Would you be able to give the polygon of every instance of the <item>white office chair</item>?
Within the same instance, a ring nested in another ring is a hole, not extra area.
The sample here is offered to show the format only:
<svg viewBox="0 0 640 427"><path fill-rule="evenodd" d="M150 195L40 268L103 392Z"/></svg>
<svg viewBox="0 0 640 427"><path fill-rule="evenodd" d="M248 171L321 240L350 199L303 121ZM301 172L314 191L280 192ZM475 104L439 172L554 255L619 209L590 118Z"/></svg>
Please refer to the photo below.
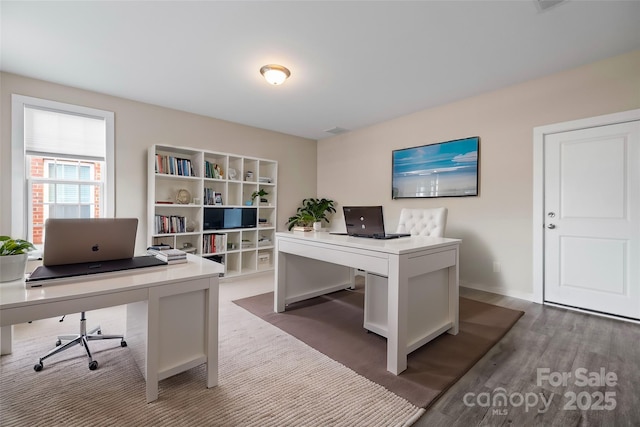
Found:
<svg viewBox="0 0 640 427"><path fill-rule="evenodd" d="M365 277L365 295L364 318L364 328L368 331L374 332L382 336L387 337L387 278L372 273L366 272ZM419 209L402 208L396 233L408 233L413 236L444 237L448 212L447 208L441 207L442 208Z"/></svg>
<svg viewBox="0 0 640 427"><path fill-rule="evenodd" d="M447 208L441 207L442 208L420 209L416 209L404 208L401 210L400 217L396 233L408 233L414 236L444 237L448 212Z"/></svg>
<svg viewBox="0 0 640 427"><path fill-rule="evenodd" d="M120 344L122 348L128 346L123 335L107 335L103 334L100 325L87 332L86 327L86 321L85 312L81 312L80 325L80 329L79 334L58 336L55 348L51 350L44 356L39 359L38 363L34 365L34 369L37 373L44 368L43 361L53 355L68 349L77 345L81 345L85 350L89 359L89 370L95 370L98 366L98 362L93 359L88 344L89 341L95 340L120 339ZM68 341L63 346L62 341ZM65 316L59 321L62 322Z"/></svg>

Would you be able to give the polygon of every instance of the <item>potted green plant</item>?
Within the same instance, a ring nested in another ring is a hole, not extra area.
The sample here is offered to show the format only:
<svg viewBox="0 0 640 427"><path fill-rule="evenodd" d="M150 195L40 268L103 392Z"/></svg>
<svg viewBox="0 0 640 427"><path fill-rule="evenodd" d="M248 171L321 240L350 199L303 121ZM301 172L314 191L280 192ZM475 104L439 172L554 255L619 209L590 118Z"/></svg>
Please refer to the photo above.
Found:
<svg viewBox="0 0 640 427"><path fill-rule="evenodd" d="M19 239L14 239L8 236L0 236L0 282L6 282L21 279L23 278L26 270L28 251L37 249L33 244L25 240Z"/></svg>
<svg viewBox="0 0 640 427"><path fill-rule="evenodd" d="M321 228L322 221L330 222L328 217L331 213L335 213L334 201L326 198L307 198L302 200L302 206L297 209L296 215L289 218L287 222L289 230L295 227L304 227L310 229L304 231L311 231L311 226L316 231Z"/></svg>
<svg viewBox="0 0 640 427"><path fill-rule="evenodd" d="M314 217L309 213L298 208L296 214L290 217L287 221L288 229L291 230L293 229L299 231L310 231L313 229L312 226L314 222Z"/></svg>
<svg viewBox="0 0 640 427"><path fill-rule="evenodd" d="M260 203L261 199L269 194L269 193L264 190L265 189L261 189L258 191L254 191L251 195L251 199L254 205L256 205Z"/></svg>

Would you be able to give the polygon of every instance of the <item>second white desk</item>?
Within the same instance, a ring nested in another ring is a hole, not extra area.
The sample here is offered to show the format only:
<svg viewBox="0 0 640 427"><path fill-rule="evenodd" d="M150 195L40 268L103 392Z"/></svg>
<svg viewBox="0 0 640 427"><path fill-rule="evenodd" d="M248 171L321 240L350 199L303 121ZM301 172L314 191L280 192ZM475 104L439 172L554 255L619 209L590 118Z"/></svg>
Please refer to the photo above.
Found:
<svg viewBox="0 0 640 427"><path fill-rule="evenodd" d="M353 286L353 269L357 268L377 275L377 281L373 286L383 287L382 295L387 297L374 302L366 301L368 305L364 310L372 315L365 322L371 324L384 316L387 320L380 330L387 338L387 370L397 375L407 368L407 354L445 332L456 335L458 331L458 279L459 239L424 237L414 237L389 240L379 240L310 232L278 232L276 236L276 266L274 311L283 312L288 304ZM386 314L376 309L376 304L386 304Z"/></svg>

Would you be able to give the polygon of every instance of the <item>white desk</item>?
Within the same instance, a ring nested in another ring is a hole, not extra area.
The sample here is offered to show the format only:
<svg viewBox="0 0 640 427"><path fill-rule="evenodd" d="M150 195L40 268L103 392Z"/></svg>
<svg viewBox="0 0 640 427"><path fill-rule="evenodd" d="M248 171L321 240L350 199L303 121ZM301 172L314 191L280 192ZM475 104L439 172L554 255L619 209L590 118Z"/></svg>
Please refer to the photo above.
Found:
<svg viewBox="0 0 640 427"><path fill-rule="evenodd" d="M274 311L283 312L288 304L353 286L353 268L361 269L376 275L383 280L386 291L386 322L384 329L387 339L387 370L397 375L407 368L407 354L443 333L458 334L458 279L459 239L424 237L414 237L389 240L379 240L310 232L277 232L276 237L275 292ZM375 305L370 305L365 311L376 311ZM381 317L381 313L372 313L374 318Z"/></svg>
<svg viewBox="0 0 640 427"><path fill-rule="evenodd" d="M2 354L11 353L11 325L71 313L127 304L127 323L126 338L128 346L146 381L146 398L148 403L158 398L158 381L201 364L207 364L207 388L216 386L218 382L218 275L225 269L222 265L188 254L188 263L154 267L68 279L61 279L57 282L34 288L26 288L23 280L0 284L0 325L2 329ZM46 375L46 369L33 375ZM50 365L55 370L55 360Z"/></svg>

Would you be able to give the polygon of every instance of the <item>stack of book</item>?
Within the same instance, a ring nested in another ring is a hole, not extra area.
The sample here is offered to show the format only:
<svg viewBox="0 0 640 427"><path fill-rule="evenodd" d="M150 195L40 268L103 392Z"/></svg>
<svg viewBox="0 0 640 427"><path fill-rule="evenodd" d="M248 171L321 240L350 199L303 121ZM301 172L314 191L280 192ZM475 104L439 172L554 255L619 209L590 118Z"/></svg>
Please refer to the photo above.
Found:
<svg viewBox="0 0 640 427"><path fill-rule="evenodd" d="M173 249L168 246L160 245L158 246L152 246L147 249L147 253L156 257L156 258L169 264L186 263L187 261L187 253L181 250Z"/></svg>

